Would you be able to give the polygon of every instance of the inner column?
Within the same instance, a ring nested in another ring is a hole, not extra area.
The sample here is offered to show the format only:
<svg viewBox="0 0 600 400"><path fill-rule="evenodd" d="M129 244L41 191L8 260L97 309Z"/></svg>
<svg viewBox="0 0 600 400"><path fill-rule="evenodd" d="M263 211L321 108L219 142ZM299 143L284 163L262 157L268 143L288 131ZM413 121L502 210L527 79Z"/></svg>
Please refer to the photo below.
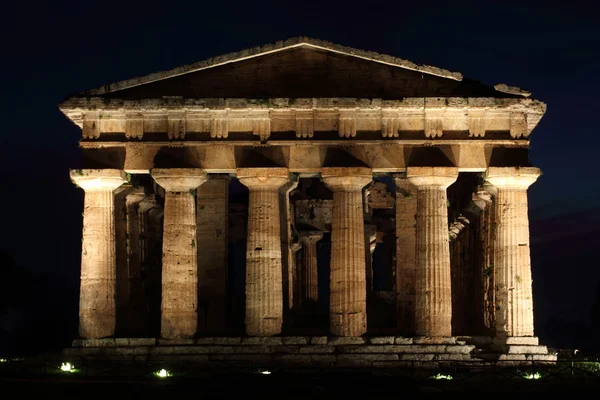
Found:
<svg viewBox="0 0 600 400"><path fill-rule="evenodd" d="M167 339L182 338L190 338L195 335L197 327L197 304L198 300L195 197L194 192L196 188L206 181L205 173L200 169L176 168L172 169L152 169L151 174L156 183L165 189L164 212L162 282L161 327L161 336Z"/></svg>
<svg viewBox="0 0 600 400"><path fill-rule="evenodd" d="M209 175L208 180L197 189L196 199L197 213L197 243L199 300L198 313L198 332L204 334L211 334L223 333L227 327L227 283L228 271L227 266L228 240L228 201L229 175Z"/></svg>
<svg viewBox="0 0 600 400"><path fill-rule="evenodd" d="M322 239L324 233L316 231L312 231L308 232L302 232L300 235L300 241L304 250L303 255L302 298L303 303L307 303L311 305L316 305L318 301L318 277L317 254L317 242Z"/></svg>
<svg viewBox="0 0 600 400"><path fill-rule="evenodd" d="M242 168L237 170L237 176L240 182L249 188L248 221L248 232L246 258L246 315L245 319L246 331L249 336L270 336L279 334L282 328L283 312L281 234L280 223L279 190L289 179L289 171L285 168Z"/></svg>
<svg viewBox="0 0 600 400"><path fill-rule="evenodd" d="M496 187L494 261L494 274L496 301L495 315L496 323L496 341L504 341L511 337L511 344L537 344L537 339L518 339L525 337L532 337L534 333L533 300L532 293L532 281L530 257L527 188L536 181L541 172L538 168L528 167L514 168L506 167L490 167L487 172L486 180Z"/></svg>
<svg viewBox="0 0 600 400"><path fill-rule="evenodd" d="M101 338L115 335L116 317L116 270L114 208L114 190L126 182L124 171L113 169L70 170L71 180L85 191L83 218L81 270L79 316L79 335L83 338Z"/></svg>
<svg viewBox="0 0 600 400"><path fill-rule="evenodd" d="M366 333L366 269L363 212L363 197L362 190L372 179L372 171L368 168L333 168L322 168L322 176L325 183L333 192L332 221L331 231L330 298L330 329L332 334L338 336L360 336Z"/></svg>
<svg viewBox="0 0 600 400"><path fill-rule="evenodd" d="M453 167L408 167L407 172L407 178L417 189L416 245L415 314L415 334L421 336L452 336L451 326L452 312L451 278L448 229L447 195L446 190L458 178L458 169Z"/></svg>
<svg viewBox="0 0 600 400"><path fill-rule="evenodd" d="M415 326L416 260L416 229L417 199L415 187L404 177L395 177L396 189L396 277L397 303L397 325L399 333L410 336L415 334Z"/></svg>

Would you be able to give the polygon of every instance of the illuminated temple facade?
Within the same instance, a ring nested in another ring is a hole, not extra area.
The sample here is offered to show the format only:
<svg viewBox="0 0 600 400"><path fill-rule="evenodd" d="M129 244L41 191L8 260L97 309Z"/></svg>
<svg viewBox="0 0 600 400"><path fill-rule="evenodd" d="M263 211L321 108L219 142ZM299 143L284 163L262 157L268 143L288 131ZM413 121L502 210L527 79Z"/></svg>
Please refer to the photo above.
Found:
<svg viewBox="0 0 600 400"><path fill-rule="evenodd" d="M376 359L384 362L461 360L546 361L556 360L535 337L529 240L527 191L541 173L528 160L529 137L547 108L524 90L502 84L488 86L443 69L308 38L295 38L104 86L69 97L58 107L81 131L82 169L70 170L71 180L84 191L79 318L79 336L70 350L93 356L93 348L143 348L150 354L181 354L208 362L215 353L257 354L257 363L290 360L311 365L346 365Z"/></svg>

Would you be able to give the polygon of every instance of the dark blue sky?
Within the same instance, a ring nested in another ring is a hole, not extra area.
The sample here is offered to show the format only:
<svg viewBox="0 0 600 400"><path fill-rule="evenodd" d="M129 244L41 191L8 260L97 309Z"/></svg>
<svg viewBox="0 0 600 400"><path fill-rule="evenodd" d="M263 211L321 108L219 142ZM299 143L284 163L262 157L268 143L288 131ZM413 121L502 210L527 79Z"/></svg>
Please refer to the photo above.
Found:
<svg viewBox="0 0 600 400"><path fill-rule="evenodd" d="M33 271L46 271L70 293L77 286L80 239L81 193L69 183L68 168L78 166L77 142L81 132L61 114L56 106L68 95L100 85L295 36L309 36L349 46L371 50L459 72L487 84L504 83L530 90L535 98L548 103L548 111L532 135L531 161L545 173L529 191L533 220L588 209L600 209L600 185L597 176L600 140L597 117L600 112L600 33L597 10L590 1L533 1L375 2L324 2L287 1L267 2L198 1L188 4L171 1L156 2L70 1L24 2L3 6L0 28L2 82L0 92L2 123L0 130L0 170L3 186L0 202L3 212L0 248L13 256L17 264ZM591 266L578 266L589 272L587 292L600 278L595 259L589 259ZM566 265L541 268L556 274L555 284L559 287L558 269L578 267ZM563 317L569 317L573 304L560 312ZM585 318L586 311L575 316Z"/></svg>

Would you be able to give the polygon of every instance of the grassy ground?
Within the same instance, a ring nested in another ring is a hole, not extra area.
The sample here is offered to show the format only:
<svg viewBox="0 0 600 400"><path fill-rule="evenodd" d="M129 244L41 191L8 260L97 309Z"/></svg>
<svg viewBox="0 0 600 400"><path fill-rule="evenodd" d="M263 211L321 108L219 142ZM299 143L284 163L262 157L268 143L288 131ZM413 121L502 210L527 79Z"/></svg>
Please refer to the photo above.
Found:
<svg viewBox="0 0 600 400"><path fill-rule="evenodd" d="M283 399L299 399L308 400L324 398L335 400L345 397L370 399L385 396L400 397L411 394L416 395L442 392L503 393L583 393L598 392L600 388L600 379L581 379L577 380L553 379L528 380L524 379L489 377L485 379L470 377L452 380L418 379L405 376L375 376L369 373L358 373L307 374L287 373L273 373L269 375L255 374L234 374L199 377L173 377L162 379L156 377L138 378L127 378L89 377L73 375L62 375L31 377L8 377L0 378L3 391L21 396L41 396L45 398L66 398L107 399L107 395L111 397L138 399L168 398L179 395L188 395L198 399L236 399L240 398Z"/></svg>

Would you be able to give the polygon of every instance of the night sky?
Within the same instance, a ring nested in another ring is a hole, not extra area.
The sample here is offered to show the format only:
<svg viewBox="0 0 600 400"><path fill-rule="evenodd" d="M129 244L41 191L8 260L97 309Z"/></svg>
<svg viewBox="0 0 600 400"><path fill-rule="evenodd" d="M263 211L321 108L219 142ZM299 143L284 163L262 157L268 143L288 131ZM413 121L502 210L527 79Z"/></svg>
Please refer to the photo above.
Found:
<svg viewBox="0 0 600 400"><path fill-rule="evenodd" d="M600 111L600 31L597 11L589 1L546 1L461 1L436 4L432 1L339 3L294 1L262 2L201 1L176 6L174 1L152 2L73 1L21 2L2 6L0 29L2 83L0 87L0 174L2 178L0 248L3 253L0 275L0 291L19 286L5 275L12 263L35 283L28 296L15 296L26 311L7 317L7 308L0 309L0 320L5 333L9 322L17 319L21 325L35 326L36 335L60 337L76 333L81 226L82 192L69 182L68 169L80 167L78 144L81 132L56 107L66 96L101 85L296 36L308 36L361 49L371 50L458 72L489 85L504 83L532 91L533 97L548 104L548 111L531 136L530 161L543 170L543 176L530 188L530 204L536 325L540 336L556 343L548 320L590 323L590 311L600 279L599 262L593 253L600 243L600 185L597 175L600 140L597 118ZM578 346L567 338L566 345ZM39 299L29 305L27 299Z"/></svg>

